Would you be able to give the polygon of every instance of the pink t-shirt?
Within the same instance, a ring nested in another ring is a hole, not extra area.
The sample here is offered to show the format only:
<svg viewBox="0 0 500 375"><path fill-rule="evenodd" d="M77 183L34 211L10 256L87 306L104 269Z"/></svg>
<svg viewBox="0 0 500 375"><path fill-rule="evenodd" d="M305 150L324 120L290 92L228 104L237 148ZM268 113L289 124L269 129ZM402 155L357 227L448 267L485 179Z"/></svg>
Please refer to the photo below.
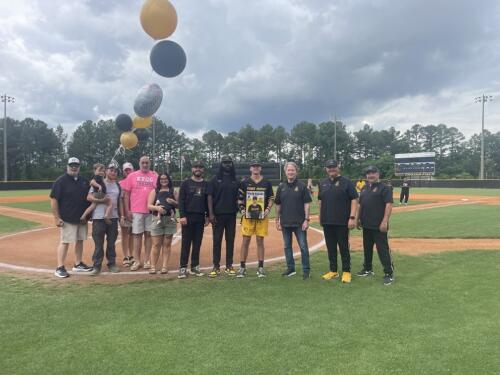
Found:
<svg viewBox="0 0 500 375"><path fill-rule="evenodd" d="M121 182L122 189L130 193L130 211L133 213L149 213L147 206L148 197L150 192L156 188L158 175L153 171L149 171L145 173L139 170L128 175L126 179Z"/></svg>

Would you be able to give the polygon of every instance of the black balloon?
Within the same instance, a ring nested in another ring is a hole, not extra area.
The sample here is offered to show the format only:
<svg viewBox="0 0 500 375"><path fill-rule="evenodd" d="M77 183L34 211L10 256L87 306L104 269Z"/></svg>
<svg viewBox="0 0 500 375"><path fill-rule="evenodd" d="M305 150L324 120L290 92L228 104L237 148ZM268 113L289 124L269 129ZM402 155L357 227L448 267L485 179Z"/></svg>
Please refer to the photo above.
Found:
<svg viewBox="0 0 500 375"><path fill-rule="evenodd" d="M148 140L151 135L151 131L148 129L135 129L134 133L135 133L139 141L144 141Z"/></svg>
<svg viewBox="0 0 500 375"><path fill-rule="evenodd" d="M169 40L162 40L155 45L151 51L150 58L151 66L156 73L164 77L170 78L178 76L185 68L187 60L185 52L179 44Z"/></svg>
<svg viewBox="0 0 500 375"><path fill-rule="evenodd" d="M131 117L129 115L125 114L121 114L119 115L118 115L115 121L116 125L119 130L124 132L129 131L132 129L133 125L133 121Z"/></svg>

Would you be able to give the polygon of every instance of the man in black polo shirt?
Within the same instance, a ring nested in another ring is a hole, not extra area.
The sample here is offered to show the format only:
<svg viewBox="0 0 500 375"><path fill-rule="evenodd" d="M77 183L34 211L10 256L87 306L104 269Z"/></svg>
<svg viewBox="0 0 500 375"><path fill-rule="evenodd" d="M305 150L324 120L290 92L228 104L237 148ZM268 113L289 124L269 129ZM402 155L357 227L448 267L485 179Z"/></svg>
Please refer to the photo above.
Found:
<svg viewBox="0 0 500 375"><path fill-rule="evenodd" d="M282 231L284 243L284 249L287 265L287 269L282 275L287 277L296 275L292 244L293 239L292 234L295 234L301 253L303 276L304 280L309 279L310 275L309 250L307 240L307 230L309 226L309 211L311 199L311 195L306 185L297 179L298 169L297 165L291 161L285 164L284 170L287 178L287 182L282 182L279 186L275 197L276 211L276 226L279 231Z"/></svg>
<svg viewBox="0 0 500 375"><path fill-rule="evenodd" d="M328 160L325 166L328 177L320 182L319 187L318 200L320 208L320 223L323 228L328 254L330 270L321 277L326 280L331 280L339 277L337 262L337 244L341 255L342 265L342 283L351 283L351 271L349 241L349 230L355 228L355 217L357 210L358 204L357 200L358 196L355 186L350 180L340 175L339 163L335 160Z"/></svg>
<svg viewBox="0 0 500 375"><path fill-rule="evenodd" d="M205 226L208 225L207 184L203 177L204 169L204 163L200 161L194 161L192 164L192 176L182 182L179 192L179 205L180 223L182 226L182 239L179 278L183 279L188 276L187 267L192 244L191 263L191 274L198 276L204 275L199 268L199 258L201 245Z"/></svg>
<svg viewBox="0 0 500 375"><path fill-rule="evenodd" d="M233 262L234 246L236 226L236 217L238 209L238 193L239 183L236 178L234 165L232 159L228 156L222 156L220 166L217 175L213 177L208 186L208 204L210 219L213 229L213 270L209 273L209 277L216 277L220 275L220 266L222 239L225 231L226 251L226 267L225 271L228 276L236 276L236 271L233 267Z"/></svg>
<svg viewBox="0 0 500 375"><path fill-rule="evenodd" d="M61 234L57 258L58 266L54 275L61 278L67 278L69 275L65 268L65 261L70 243L75 243L75 255L76 261L72 269L75 272L88 272L92 271L92 267L85 265L82 260L83 250L83 242L87 237L87 224L80 224L80 218L88 206L87 195L89 188L89 182L79 175L80 167L80 160L72 156L68 161L67 170L65 174L61 176L54 182L50 195L52 212L54 217L55 225L61 228Z"/></svg>
<svg viewBox="0 0 500 375"><path fill-rule="evenodd" d="M393 272L393 266L388 241L388 236L389 220L392 210L393 201L392 190L386 185L380 182L380 174L378 168L374 166L371 166L366 169L367 183L360 195L359 208L357 218L357 224L358 228L363 227L363 233L364 263L362 270L357 273L357 276L365 277L370 275L374 275L372 266L373 250L374 243L376 245L378 255L384 269L384 276L383 281L385 285L389 285L394 281Z"/></svg>

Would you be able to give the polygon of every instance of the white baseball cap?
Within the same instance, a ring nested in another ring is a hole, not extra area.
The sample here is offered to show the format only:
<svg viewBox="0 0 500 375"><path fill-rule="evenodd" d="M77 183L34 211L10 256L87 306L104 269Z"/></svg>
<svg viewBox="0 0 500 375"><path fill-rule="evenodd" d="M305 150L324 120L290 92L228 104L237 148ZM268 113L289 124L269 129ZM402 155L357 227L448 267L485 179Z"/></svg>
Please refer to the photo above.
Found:
<svg viewBox="0 0 500 375"><path fill-rule="evenodd" d="M132 164L128 162L127 162L123 164L122 169L125 170L130 169L134 170L134 168Z"/></svg>
<svg viewBox="0 0 500 375"><path fill-rule="evenodd" d="M70 157L68 160L67 164L69 165L72 164L76 164L80 165L80 160L78 158L74 157Z"/></svg>

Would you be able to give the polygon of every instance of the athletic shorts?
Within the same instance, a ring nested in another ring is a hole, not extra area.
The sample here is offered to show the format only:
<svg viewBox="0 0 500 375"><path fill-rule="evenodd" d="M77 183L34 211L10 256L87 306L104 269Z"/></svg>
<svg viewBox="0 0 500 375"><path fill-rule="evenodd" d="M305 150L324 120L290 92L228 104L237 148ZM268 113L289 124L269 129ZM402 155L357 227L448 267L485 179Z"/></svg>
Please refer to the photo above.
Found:
<svg viewBox="0 0 500 375"><path fill-rule="evenodd" d="M74 224L66 222L63 222L63 226L61 228L61 243L66 244L75 243L78 241L83 241L87 239L88 229L86 224Z"/></svg>
<svg viewBox="0 0 500 375"><path fill-rule="evenodd" d="M151 236L174 235L177 231L177 224L174 217L174 219L168 216L163 216L160 221L155 216L152 220L151 232Z"/></svg>
<svg viewBox="0 0 500 375"><path fill-rule="evenodd" d="M263 219L248 219L243 217L241 224L241 232L243 236L249 236L255 235L260 237L264 237L268 235L268 226L269 220L267 217Z"/></svg>
<svg viewBox="0 0 500 375"><path fill-rule="evenodd" d="M148 213L147 214L139 213L133 213L132 229L132 233L135 234L141 234L145 232L149 232L151 231L152 221L152 215Z"/></svg>

